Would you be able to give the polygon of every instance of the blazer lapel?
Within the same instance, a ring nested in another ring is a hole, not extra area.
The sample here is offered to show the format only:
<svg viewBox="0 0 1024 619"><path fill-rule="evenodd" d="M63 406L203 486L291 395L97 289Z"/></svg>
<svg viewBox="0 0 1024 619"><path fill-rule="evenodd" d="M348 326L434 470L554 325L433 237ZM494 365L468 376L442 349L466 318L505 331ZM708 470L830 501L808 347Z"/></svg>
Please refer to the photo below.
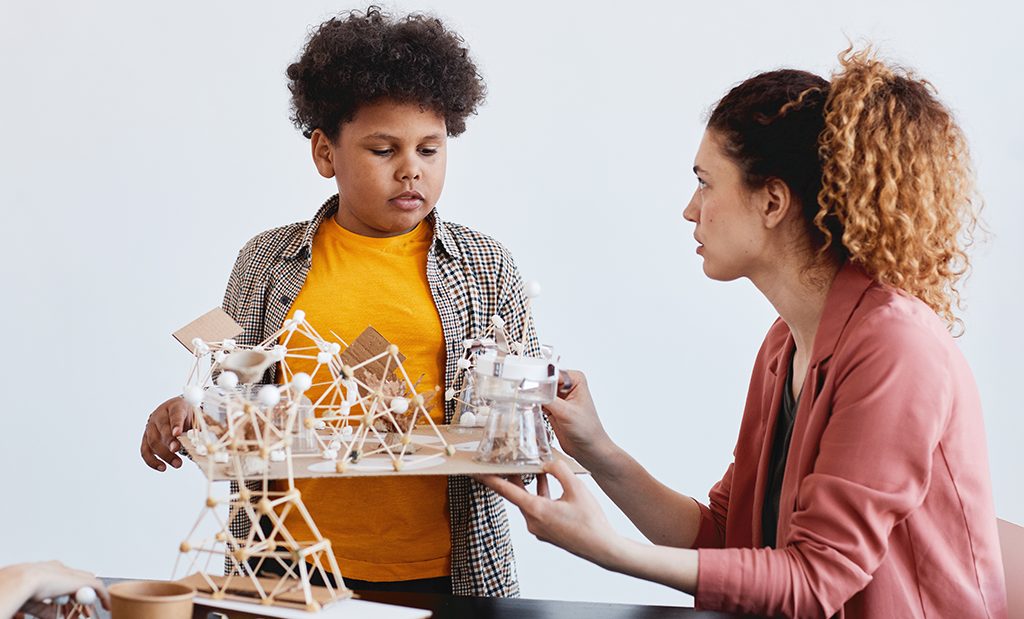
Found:
<svg viewBox="0 0 1024 619"><path fill-rule="evenodd" d="M797 408L781 491L777 541L780 545L784 544L793 512L797 508L796 499L800 482L812 471L821 437L827 425L831 410L830 405L817 406L816 402L828 375L830 361L844 332L861 300L874 281L860 267L848 262L838 272L831 285L815 337L810 365L804 380L800 399Z"/></svg>
<svg viewBox="0 0 1024 619"><path fill-rule="evenodd" d="M765 391L763 401L767 407L761 410L767 412L762 414L764 431L755 481L752 517L752 538L756 547L763 546L762 511L765 499L767 477L773 444L773 440L788 369L788 359L792 355L795 343L791 333L787 338L786 342L777 355L769 364L765 384Z"/></svg>

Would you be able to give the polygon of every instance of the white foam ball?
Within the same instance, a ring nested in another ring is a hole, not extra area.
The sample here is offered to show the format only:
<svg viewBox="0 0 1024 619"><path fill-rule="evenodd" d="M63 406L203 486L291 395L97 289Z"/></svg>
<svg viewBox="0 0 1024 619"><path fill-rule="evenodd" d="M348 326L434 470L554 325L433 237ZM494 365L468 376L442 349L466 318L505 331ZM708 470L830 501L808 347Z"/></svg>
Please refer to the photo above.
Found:
<svg viewBox="0 0 1024 619"><path fill-rule="evenodd" d="M409 400L403 397L395 397L391 399L390 407L391 411L395 413L401 414L407 412L409 405Z"/></svg>
<svg viewBox="0 0 1024 619"><path fill-rule="evenodd" d="M205 346L205 343L203 339L199 337L196 337L191 340L192 347L197 349L203 346Z"/></svg>
<svg viewBox="0 0 1024 619"><path fill-rule="evenodd" d="M271 350L271 354L273 358L279 361L285 358L287 354L287 348L282 345L275 345Z"/></svg>
<svg viewBox="0 0 1024 619"><path fill-rule="evenodd" d="M467 339L463 341L463 348L467 350L473 347L475 341L471 339Z"/></svg>
<svg viewBox="0 0 1024 619"><path fill-rule="evenodd" d="M342 429L342 435L346 437L350 437L353 433L353 427L351 426L344 426Z"/></svg>
<svg viewBox="0 0 1024 619"><path fill-rule="evenodd" d="M497 315L493 315L491 318L491 322L495 327L502 328L505 326L505 320L501 316Z"/></svg>
<svg viewBox="0 0 1024 619"><path fill-rule="evenodd" d="M235 349L238 343L233 339L225 339L222 344L223 348L230 351Z"/></svg>
<svg viewBox="0 0 1024 619"><path fill-rule="evenodd" d="M341 351L341 346L340 344L335 342L336 343L331 343L329 348L329 352L333 355L339 354Z"/></svg>
<svg viewBox="0 0 1024 619"><path fill-rule="evenodd" d="M83 587L78 589L75 595L75 599L78 604L86 605L90 605L94 604L97 598L95 590L90 587Z"/></svg>
<svg viewBox="0 0 1024 619"><path fill-rule="evenodd" d="M469 358L460 358L457 363L457 367L464 370L469 368L471 364Z"/></svg>
<svg viewBox="0 0 1024 619"><path fill-rule="evenodd" d="M191 406L199 406L202 402L204 398L204 392L202 388L196 385L187 385L183 391L183 397Z"/></svg>
<svg viewBox="0 0 1024 619"><path fill-rule="evenodd" d="M223 371L218 377L217 382L218 386L226 390L233 390L238 385L239 381L237 374L230 371Z"/></svg>
<svg viewBox="0 0 1024 619"><path fill-rule="evenodd" d="M533 299L539 297L541 293L541 288L540 284L536 281L527 281L524 287L524 293L527 298Z"/></svg>
<svg viewBox="0 0 1024 619"><path fill-rule="evenodd" d="M224 451L221 451L214 453L213 458L215 463L219 463L223 464L229 462L229 454Z"/></svg>
<svg viewBox="0 0 1024 619"><path fill-rule="evenodd" d="M303 310L297 309L293 314L293 320L297 322L301 322L305 320L307 314Z"/></svg>
<svg viewBox="0 0 1024 619"><path fill-rule="evenodd" d="M317 362L320 364L327 364L331 361L332 357L331 353L327 352L319 352L317 355Z"/></svg>
<svg viewBox="0 0 1024 619"><path fill-rule="evenodd" d="M336 440L332 440L329 444L328 448L331 450L336 451L340 450L341 446L340 442Z"/></svg>
<svg viewBox="0 0 1024 619"><path fill-rule="evenodd" d="M274 462L281 462L286 459L286 455L284 450L277 449L270 452L270 460Z"/></svg>
<svg viewBox="0 0 1024 619"><path fill-rule="evenodd" d="M314 427L315 429L320 430L326 429L326 422L322 420L319 419L315 422Z"/></svg>
<svg viewBox="0 0 1024 619"><path fill-rule="evenodd" d="M471 412L467 411L462 413L459 420L459 425L466 427L473 427L476 423L476 416Z"/></svg>
<svg viewBox="0 0 1024 619"><path fill-rule="evenodd" d="M227 355L226 351L222 350L218 350L214 355L214 360L218 363L222 362Z"/></svg>
<svg viewBox="0 0 1024 619"><path fill-rule="evenodd" d="M448 388L445 392L445 401L449 401L455 398L456 397L456 393L454 389L452 388Z"/></svg>
<svg viewBox="0 0 1024 619"><path fill-rule="evenodd" d="M323 460L336 460L338 456L337 450L326 449L321 453Z"/></svg>
<svg viewBox="0 0 1024 619"><path fill-rule="evenodd" d="M298 393L305 393L312 385L312 380L308 373L300 372L293 375L291 382L291 387Z"/></svg>
<svg viewBox="0 0 1024 619"><path fill-rule="evenodd" d="M266 407L272 407L277 405L280 400L280 393L278 387L271 385L264 385L258 392L257 397L259 402Z"/></svg>

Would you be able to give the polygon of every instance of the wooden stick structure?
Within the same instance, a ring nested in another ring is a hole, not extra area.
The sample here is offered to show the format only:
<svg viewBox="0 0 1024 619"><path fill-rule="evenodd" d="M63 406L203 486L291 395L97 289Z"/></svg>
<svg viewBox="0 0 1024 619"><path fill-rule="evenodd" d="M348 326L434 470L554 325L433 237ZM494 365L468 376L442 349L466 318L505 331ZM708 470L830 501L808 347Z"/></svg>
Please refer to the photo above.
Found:
<svg viewBox="0 0 1024 619"><path fill-rule="evenodd" d="M428 424L441 444L417 445L417 449L435 450L440 458L456 453L430 415L428 406L438 388L420 393L406 371L399 349L370 328L352 344L384 346L382 351L349 366L342 360L345 342L325 340L305 319L305 312L298 311L276 332L256 346L242 346L231 340L212 342L192 340L194 358L182 394L193 409L194 428L186 435L197 455L206 456L207 498L194 526L180 546L174 572L201 573L214 598L223 598L231 592L233 581L244 579L257 593L261 604L276 604L280 596L302 590L308 611L320 609L309 585L314 574L328 584L331 601L350 596L328 540L320 534L294 483L295 459L333 460L338 472L368 456L386 454L396 472L401 470L412 450L412 433L417 424ZM216 498L213 491L214 466L227 466L239 490L225 499ZM284 484L271 484L268 462L286 462L288 474ZM247 538L234 537L228 524L241 514L251 524ZM297 515L311 535L299 540L285 524L291 514ZM292 371L289 360L315 359L313 375ZM279 384L257 384L271 364L279 367ZM211 539L193 539L203 523L212 520L217 534ZM263 566L274 565L284 574L268 587ZM289 349L288 344L297 333L314 342L314 346ZM226 578L213 578L208 574L225 560L231 569ZM324 390L314 403L303 395L314 385L314 377ZM261 520L270 522L270 532L261 528ZM337 587L331 587L327 571L333 574Z"/></svg>
<svg viewBox="0 0 1024 619"><path fill-rule="evenodd" d="M82 587L73 595L64 595L57 598L50 598L43 600L44 604L52 607L46 616L56 619L76 619L88 617L98 617L99 613L95 606L97 599L96 591L90 587Z"/></svg>
<svg viewBox="0 0 1024 619"><path fill-rule="evenodd" d="M524 294L526 298L526 306L521 329L521 337L519 341L512 341L508 334L506 321L500 315L493 315L483 333L479 337L463 340L464 353L457 363L460 374L456 387L449 387L444 394L445 401L456 401L456 412L452 419L452 424L458 428L486 427L492 408L492 403L481 397L475 386L476 381L474 377L477 359L489 351L493 351L497 356L499 366L507 356L520 357L525 356L527 339L530 327L534 322L532 308L533 300L540 296L540 286L537 282L532 281L524 283ZM541 351L545 359L553 356L551 349Z"/></svg>
<svg viewBox="0 0 1024 619"><path fill-rule="evenodd" d="M192 528L180 546L173 577L198 573L216 600L243 590L264 605L284 604L284 595L294 600L300 591L306 610L319 610L325 597L311 588L310 579L315 575L327 585L327 603L350 597L328 539L319 532L295 485L295 464L301 460L333 461L337 474L371 456L385 457L394 472L402 471L414 450L418 459L454 457L456 450L429 414L441 387L423 388L408 375L400 350L369 326L351 345L331 331L332 340L324 337L306 320L305 312L298 310L279 329L255 346L244 346L229 338L210 342L198 337L184 343L194 355L181 395L192 408L194 427L185 435L193 454L201 456L208 485L204 504ZM523 355L531 318L530 300L539 294L539 286L531 283L526 288L528 298L521 342L509 340L502 317L494 316L481 337L464 340L464 354L458 361L461 384L444 392L444 401L457 400L459 415L452 423L468 426L483 426L491 403L473 394L473 372L477 357L488 352L500 360ZM239 490L222 499L215 496L213 482L225 468ZM235 537L229 525L237 518L250 521L247 537ZM288 517L300 519L309 535L299 539L287 526ZM412 441L415 427L427 426L438 441ZM285 463L288 478L270 477L270 463ZM276 364L278 384L260 384L268 369ZM293 371L290 362L316 363L310 373ZM195 539L205 523L217 531L211 539ZM224 578L210 575L225 564L230 568ZM264 567L274 566L281 576L269 579ZM314 386L322 390L313 402L306 394Z"/></svg>

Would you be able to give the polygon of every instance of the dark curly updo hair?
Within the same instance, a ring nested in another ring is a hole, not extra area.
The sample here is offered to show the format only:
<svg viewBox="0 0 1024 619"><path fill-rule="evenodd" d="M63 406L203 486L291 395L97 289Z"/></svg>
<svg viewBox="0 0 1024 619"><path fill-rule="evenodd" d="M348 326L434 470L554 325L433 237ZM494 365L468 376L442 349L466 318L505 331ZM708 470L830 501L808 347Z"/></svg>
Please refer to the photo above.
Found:
<svg viewBox="0 0 1024 619"><path fill-rule="evenodd" d="M352 119L361 105L378 100L388 99L419 104L444 116L449 137L464 133L466 119L485 98L485 86L460 36L449 29L437 18L419 14L396 18L382 11L380 7L371 6L364 12L354 11L342 14L323 23L313 31L298 61L291 64L286 71L292 96L292 120L308 139L315 129L321 129L332 142L336 141L342 124Z"/></svg>
<svg viewBox="0 0 1024 619"><path fill-rule="evenodd" d="M786 183L801 204L809 235L815 248L826 243L826 235L813 223L819 209L818 196L822 188L822 162L819 156L819 138L825 127L824 110L830 87L828 80L809 72L789 69L781 69L760 74L746 80L732 89L715 107L708 121L708 128L713 129L723 138L725 152L739 165L748 188L761 187L768 178L777 178ZM841 231L833 217L826 222L832 229L835 246L832 252L842 252L839 242Z"/></svg>

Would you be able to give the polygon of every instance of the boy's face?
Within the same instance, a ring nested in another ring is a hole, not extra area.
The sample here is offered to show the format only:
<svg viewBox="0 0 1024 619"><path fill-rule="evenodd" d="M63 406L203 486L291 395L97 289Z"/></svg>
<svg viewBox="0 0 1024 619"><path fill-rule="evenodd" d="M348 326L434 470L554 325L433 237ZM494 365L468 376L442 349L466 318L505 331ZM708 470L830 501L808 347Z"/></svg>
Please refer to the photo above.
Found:
<svg viewBox="0 0 1024 619"><path fill-rule="evenodd" d="M336 178L339 195L338 223L354 233L374 237L394 236L412 230L434 207L442 191L446 169L446 124L442 116L417 104L382 100L359 108L352 120L343 124L336 142L332 144L319 129L312 136L313 159L321 176Z"/></svg>

